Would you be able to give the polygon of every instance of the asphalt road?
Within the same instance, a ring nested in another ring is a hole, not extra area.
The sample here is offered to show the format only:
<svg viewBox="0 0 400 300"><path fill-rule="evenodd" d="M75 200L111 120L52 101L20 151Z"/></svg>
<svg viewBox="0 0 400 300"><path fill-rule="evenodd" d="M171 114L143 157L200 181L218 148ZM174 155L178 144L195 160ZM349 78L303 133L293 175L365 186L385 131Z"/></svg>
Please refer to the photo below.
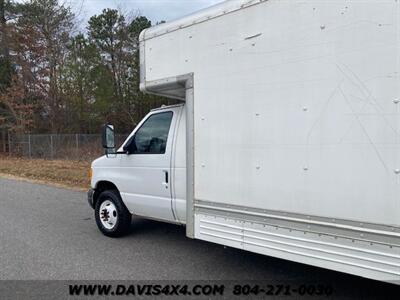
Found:
<svg viewBox="0 0 400 300"><path fill-rule="evenodd" d="M186 238L184 227L143 219L133 218L131 235L117 239L106 238L96 228L92 209L87 205L85 193L25 182L0 178L0 280L21 279L27 280L36 279L78 280L82 279L99 280L236 280L240 281L257 280L286 284L301 284L305 282L320 282L333 284L342 297L351 296L372 286L381 295L386 294L393 286L353 276L251 253L206 242ZM371 297L371 292L365 292L365 298Z"/></svg>

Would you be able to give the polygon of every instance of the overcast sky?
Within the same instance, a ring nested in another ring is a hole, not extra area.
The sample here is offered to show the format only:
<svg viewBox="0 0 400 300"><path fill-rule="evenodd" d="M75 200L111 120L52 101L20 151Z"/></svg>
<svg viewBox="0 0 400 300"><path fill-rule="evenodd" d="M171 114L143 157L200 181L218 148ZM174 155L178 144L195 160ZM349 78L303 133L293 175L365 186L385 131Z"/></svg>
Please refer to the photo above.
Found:
<svg viewBox="0 0 400 300"><path fill-rule="evenodd" d="M161 20L170 21L194 12L201 9L208 7L223 1L224 0L70 0L75 11L81 11L78 18L85 22L93 15L101 13L104 8L119 8L123 11L134 11L138 10L140 13L148 18L154 23Z"/></svg>

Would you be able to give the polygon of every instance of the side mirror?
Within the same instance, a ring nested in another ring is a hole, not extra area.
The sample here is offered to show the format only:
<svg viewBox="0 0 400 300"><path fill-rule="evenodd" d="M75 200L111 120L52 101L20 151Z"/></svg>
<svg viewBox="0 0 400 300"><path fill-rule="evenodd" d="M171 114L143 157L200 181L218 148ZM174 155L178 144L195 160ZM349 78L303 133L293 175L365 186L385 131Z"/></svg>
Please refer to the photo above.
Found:
<svg viewBox="0 0 400 300"><path fill-rule="evenodd" d="M115 152L115 143L114 126L109 124L106 124L102 126L102 147L106 150L106 154L110 153L111 152Z"/></svg>

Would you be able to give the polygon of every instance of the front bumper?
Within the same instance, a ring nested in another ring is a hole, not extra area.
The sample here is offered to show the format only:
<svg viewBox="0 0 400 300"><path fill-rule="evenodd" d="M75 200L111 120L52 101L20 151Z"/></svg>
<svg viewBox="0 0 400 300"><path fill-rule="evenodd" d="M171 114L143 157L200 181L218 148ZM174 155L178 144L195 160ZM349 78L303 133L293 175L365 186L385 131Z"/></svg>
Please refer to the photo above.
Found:
<svg viewBox="0 0 400 300"><path fill-rule="evenodd" d="M87 197L89 205L94 209L94 194L95 190L91 188L90 188L87 193Z"/></svg>

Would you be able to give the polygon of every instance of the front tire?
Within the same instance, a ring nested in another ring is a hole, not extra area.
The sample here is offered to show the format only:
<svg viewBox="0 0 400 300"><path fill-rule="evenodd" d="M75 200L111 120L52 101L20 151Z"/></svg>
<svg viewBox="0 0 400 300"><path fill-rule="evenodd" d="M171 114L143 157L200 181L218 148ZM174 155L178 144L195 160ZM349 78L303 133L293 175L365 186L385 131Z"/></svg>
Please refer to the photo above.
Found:
<svg viewBox="0 0 400 300"><path fill-rule="evenodd" d="M119 237L127 234L130 228L132 216L123 203L118 191L114 190L108 190L104 191L100 194L95 206L95 215L96 223L100 231L105 235L111 237Z"/></svg>

